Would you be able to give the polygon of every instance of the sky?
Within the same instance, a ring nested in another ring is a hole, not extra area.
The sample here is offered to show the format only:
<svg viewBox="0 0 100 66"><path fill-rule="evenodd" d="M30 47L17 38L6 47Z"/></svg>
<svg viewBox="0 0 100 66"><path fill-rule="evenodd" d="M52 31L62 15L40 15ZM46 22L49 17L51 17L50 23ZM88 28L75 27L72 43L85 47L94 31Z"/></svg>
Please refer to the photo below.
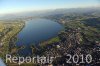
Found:
<svg viewBox="0 0 100 66"><path fill-rule="evenodd" d="M67 8L78 8L87 7L91 7L100 6L100 0L0 0L0 14L4 14L15 13L19 12L32 11L46 10L51 9Z"/></svg>

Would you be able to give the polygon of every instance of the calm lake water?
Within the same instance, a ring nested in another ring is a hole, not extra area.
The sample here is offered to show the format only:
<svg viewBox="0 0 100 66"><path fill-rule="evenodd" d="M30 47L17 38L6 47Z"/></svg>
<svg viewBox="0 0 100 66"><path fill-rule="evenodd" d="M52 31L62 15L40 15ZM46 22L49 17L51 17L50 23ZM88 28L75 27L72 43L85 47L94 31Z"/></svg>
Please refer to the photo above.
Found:
<svg viewBox="0 0 100 66"><path fill-rule="evenodd" d="M63 29L62 25L59 24L59 23L46 19L32 19L34 20L26 21L26 22L25 26L22 30L18 35L18 40L16 44L18 45L16 46L22 46L23 45L27 46L27 49L22 50L21 52L23 52L23 54L27 54L29 53L28 48L29 50L28 46L30 46L32 44L36 44L40 42L48 39L53 37L57 36L59 32ZM25 53L24 52L25 50Z"/></svg>
<svg viewBox="0 0 100 66"><path fill-rule="evenodd" d="M6 66L6 65L0 57L0 66Z"/></svg>

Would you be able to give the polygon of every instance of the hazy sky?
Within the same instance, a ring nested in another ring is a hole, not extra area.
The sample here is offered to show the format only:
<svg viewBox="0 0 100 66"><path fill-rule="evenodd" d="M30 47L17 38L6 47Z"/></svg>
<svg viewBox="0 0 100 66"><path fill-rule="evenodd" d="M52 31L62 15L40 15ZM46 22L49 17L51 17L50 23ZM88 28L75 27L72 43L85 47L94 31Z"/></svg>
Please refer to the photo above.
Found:
<svg viewBox="0 0 100 66"><path fill-rule="evenodd" d="M0 14L14 13L19 12L28 11L43 10L51 9L64 8L74 8L85 7L100 6L99 4L100 4L100 2L99 2L100 0L4 0L0 0Z"/></svg>

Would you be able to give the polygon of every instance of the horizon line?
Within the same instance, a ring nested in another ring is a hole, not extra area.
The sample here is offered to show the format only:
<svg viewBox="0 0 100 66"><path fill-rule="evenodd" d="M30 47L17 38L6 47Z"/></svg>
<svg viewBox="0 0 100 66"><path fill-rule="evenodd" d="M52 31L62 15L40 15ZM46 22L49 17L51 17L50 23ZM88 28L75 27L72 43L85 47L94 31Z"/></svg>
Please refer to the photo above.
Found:
<svg viewBox="0 0 100 66"><path fill-rule="evenodd" d="M18 12L6 13L0 13L0 15L3 15L1 16L6 15L17 14L30 12L36 12L43 11L41 12L46 11L50 11L60 9L75 9L88 8L100 8L100 6L91 6L89 7L78 7L66 8L58 8L50 9L46 9L34 10L27 10Z"/></svg>

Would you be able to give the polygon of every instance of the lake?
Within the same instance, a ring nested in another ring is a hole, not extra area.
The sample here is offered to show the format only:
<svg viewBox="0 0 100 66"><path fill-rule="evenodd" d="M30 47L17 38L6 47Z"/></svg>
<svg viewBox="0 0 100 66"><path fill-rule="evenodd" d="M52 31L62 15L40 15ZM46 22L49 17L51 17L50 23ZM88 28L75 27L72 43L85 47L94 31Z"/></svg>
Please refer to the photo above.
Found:
<svg viewBox="0 0 100 66"><path fill-rule="evenodd" d="M6 65L2 59L0 57L0 66L6 66Z"/></svg>
<svg viewBox="0 0 100 66"><path fill-rule="evenodd" d="M18 36L17 34L18 40L16 44L18 46L23 46L23 45L27 46L27 47L28 48L24 50L27 51L24 53L24 52L22 49L23 54L27 54L29 53L26 53L30 51L27 50L29 49L28 46L29 46L33 44L38 44L38 43L49 39L54 37L58 35L58 34L63 28L64 27L60 24L56 22L46 19L33 19L25 22L25 27L21 30L23 31L19 32Z"/></svg>

